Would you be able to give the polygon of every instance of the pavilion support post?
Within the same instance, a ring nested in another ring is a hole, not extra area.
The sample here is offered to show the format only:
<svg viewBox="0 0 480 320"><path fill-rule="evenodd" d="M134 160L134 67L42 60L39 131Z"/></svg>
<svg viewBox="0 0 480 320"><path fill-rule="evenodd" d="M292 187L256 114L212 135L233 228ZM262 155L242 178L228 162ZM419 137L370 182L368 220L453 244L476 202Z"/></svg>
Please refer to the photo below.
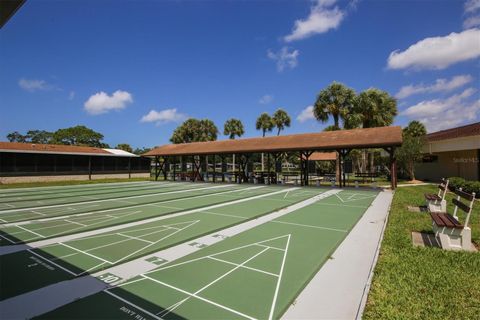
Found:
<svg viewBox="0 0 480 320"><path fill-rule="evenodd" d="M173 156L172 158L173 166L173 179L171 180L176 181L177 179L177 157Z"/></svg>
<svg viewBox="0 0 480 320"><path fill-rule="evenodd" d="M88 161L88 172L89 180L91 180L92 172L92 158L93 157L89 156Z"/></svg>
<svg viewBox="0 0 480 320"><path fill-rule="evenodd" d="M270 175L271 171L270 153L267 153L267 182L268 180L267 184L270 185L271 183Z"/></svg>
<svg viewBox="0 0 480 320"><path fill-rule="evenodd" d="M390 163L390 167L391 185L391 189L394 190L396 189L397 185L397 163L395 153L395 147L388 147L390 148L385 148L383 149L389 153Z"/></svg>
<svg viewBox="0 0 480 320"><path fill-rule="evenodd" d="M169 164L168 162L168 158L166 155L163 159L163 169L164 181L168 180L167 179L168 168Z"/></svg>
<svg viewBox="0 0 480 320"><path fill-rule="evenodd" d="M158 179L158 175L159 175L158 171L159 163L159 157L157 156L155 156L154 167L155 168L154 173L155 181L159 180Z"/></svg>
<svg viewBox="0 0 480 320"><path fill-rule="evenodd" d="M221 168L222 178L222 182L225 182L225 174L227 170L226 166L225 155L221 155Z"/></svg>
<svg viewBox="0 0 480 320"><path fill-rule="evenodd" d="M301 173L301 178L303 175L302 185L308 186L309 184L309 179L308 164L308 160L311 155L312 155L313 151L307 151L303 152L300 152Z"/></svg>
<svg viewBox="0 0 480 320"><path fill-rule="evenodd" d="M212 155L213 159L213 176L212 178L214 184L216 181L216 155L214 154Z"/></svg>
<svg viewBox="0 0 480 320"><path fill-rule="evenodd" d="M131 179L131 157L129 157L128 160L128 178Z"/></svg>

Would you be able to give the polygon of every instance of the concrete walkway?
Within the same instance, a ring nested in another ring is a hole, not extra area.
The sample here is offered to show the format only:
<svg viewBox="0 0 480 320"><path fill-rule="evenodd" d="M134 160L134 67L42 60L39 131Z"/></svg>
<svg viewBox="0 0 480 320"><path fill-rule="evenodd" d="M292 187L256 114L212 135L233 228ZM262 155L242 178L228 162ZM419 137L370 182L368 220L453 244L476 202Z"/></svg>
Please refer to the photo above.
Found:
<svg viewBox="0 0 480 320"><path fill-rule="evenodd" d="M387 220L393 196L392 191L382 191L377 197L347 237L302 292L281 319L360 319L365 305L373 272Z"/></svg>
<svg viewBox="0 0 480 320"><path fill-rule="evenodd" d="M306 200L266 215L202 237L195 240L166 249L96 273L92 275L78 278L69 281L65 281L14 297L0 302L0 317L6 319L21 319L30 318L50 311L79 299L98 292L111 286L120 283L138 275L155 269L159 266L148 261L151 257L172 261L199 250L205 245L211 245L225 239L282 216L342 191L338 190L330 190ZM119 280L107 284L96 278L106 274L117 276ZM246 201L248 199L241 199L229 203ZM219 206L219 205L197 210L200 211ZM192 247L192 242L200 244ZM285 192L284 189L273 193ZM268 195L261 195L257 198Z"/></svg>

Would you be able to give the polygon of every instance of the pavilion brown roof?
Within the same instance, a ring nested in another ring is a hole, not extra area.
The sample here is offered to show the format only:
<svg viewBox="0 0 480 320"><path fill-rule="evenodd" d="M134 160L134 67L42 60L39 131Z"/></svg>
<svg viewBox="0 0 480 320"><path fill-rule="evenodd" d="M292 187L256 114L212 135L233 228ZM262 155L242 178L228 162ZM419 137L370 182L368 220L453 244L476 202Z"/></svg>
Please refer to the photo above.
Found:
<svg viewBox="0 0 480 320"><path fill-rule="evenodd" d="M44 153L78 154L93 155L113 155L112 153L100 148L84 146L59 145L49 144L24 143L14 142L0 142L0 151L3 152Z"/></svg>
<svg viewBox="0 0 480 320"><path fill-rule="evenodd" d="M225 140L217 141L162 145L142 155L146 156L200 155L217 154L269 152L302 151L312 151L360 148L377 148L395 146L400 146L402 143L402 131L400 126L392 126L390 127L384 127L361 129L331 131L316 133L294 134L290 135L259 138L251 138L232 140Z"/></svg>
<svg viewBox="0 0 480 320"><path fill-rule="evenodd" d="M332 161L336 160L337 153L335 152L314 152L308 159L308 160L315 161Z"/></svg>
<svg viewBox="0 0 480 320"><path fill-rule="evenodd" d="M431 133L427 135L427 141L438 141L451 139L472 136L476 136L476 135L480 136L480 122L475 123L459 127L444 130L436 132Z"/></svg>

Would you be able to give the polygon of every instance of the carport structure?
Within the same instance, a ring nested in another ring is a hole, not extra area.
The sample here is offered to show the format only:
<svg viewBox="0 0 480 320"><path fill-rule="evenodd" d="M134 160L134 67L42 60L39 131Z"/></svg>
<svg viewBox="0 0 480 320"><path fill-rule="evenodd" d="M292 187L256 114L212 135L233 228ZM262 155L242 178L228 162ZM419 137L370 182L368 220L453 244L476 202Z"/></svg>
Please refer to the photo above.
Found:
<svg viewBox="0 0 480 320"><path fill-rule="evenodd" d="M217 179L216 165L219 157L221 165L221 178L224 182L227 167L225 160L226 156L235 154L238 162L238 170L235 174L238 182L248 181L248 172L252 172L250 158L253 153L265 153L268 159L273 156L276 173L281 170L280 160L283 155L295 153L300 157L300 179L302 185L308 185L309 180L308 173L308 160L314 152L337 152L341 164L352 149L361 149L382 148L389 154L392 190L397 187L397 168L395 154L395 149L402 145L402 129L398 125L389 127L367 128L321 132L257 138L249 138L233 140L227 140L164 145L147 152L143 156L155 158L155 180L162 174L166 181L170 168L169 164L173 164L173 181L177 174L176 169L178 162L181 166L181 172L187 172L187 161L193 164L189 176L193 181L204 180L204 173L207 177L211 173L214 183ZM346 186L345 175L340 164L337 181L339 186ZM214 169L213 173L208 170L209 156ZM266 171L270 172L270 160Z"/></svg>

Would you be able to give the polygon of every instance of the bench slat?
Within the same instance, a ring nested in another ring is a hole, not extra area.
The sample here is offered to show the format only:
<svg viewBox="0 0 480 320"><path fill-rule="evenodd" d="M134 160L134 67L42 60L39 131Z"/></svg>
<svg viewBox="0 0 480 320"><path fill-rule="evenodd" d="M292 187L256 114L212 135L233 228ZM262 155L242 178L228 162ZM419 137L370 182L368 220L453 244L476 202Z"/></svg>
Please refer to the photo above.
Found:
<svg viewBox="0 0 480 320"><path fill-rule="evenodd" d="M428 200L432 200L430 201L434 200L437 201L442 199L437 195L435 194L424 194L424 197Z"/></svg>
<svg viewBox="0 0 480 320"><path fill-rule="evenodd" d="M473 199L473 195L457 189L456 191L455 189L455 194L456 194L461 197L469 201L472 201Z"/></svg>
<svg viewBox="0 0 480 320"><path fill-rule="evenodd" d="M454 228L458 229L462 229L464 226L457 221L454 217L449 214L443 213L431 213L431 216L435 224L440 227Z"/></svg>
<svg viewBox="0 0 480 320"><path fill-rule="evenodd" d="M452 203L462 210L467 213L470 211L470 207L465 204L462 202L456 199L454 199L453 198Z"/></svg>

